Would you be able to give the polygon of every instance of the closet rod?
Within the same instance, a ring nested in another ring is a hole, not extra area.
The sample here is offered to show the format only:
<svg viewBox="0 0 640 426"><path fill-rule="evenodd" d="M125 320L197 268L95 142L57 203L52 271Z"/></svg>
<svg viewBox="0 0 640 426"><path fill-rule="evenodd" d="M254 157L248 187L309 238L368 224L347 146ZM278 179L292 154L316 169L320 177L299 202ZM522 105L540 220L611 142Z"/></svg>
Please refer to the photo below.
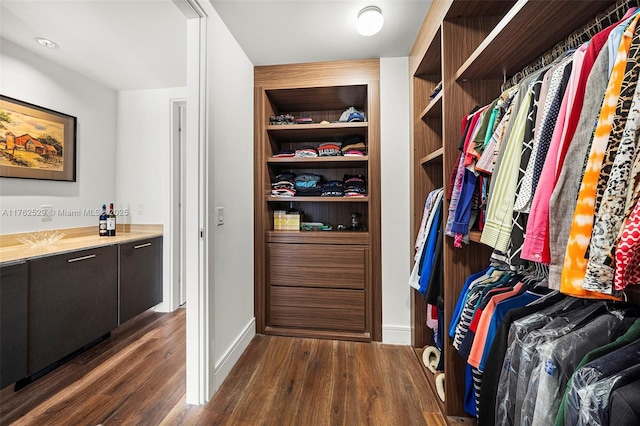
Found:
<svg viewBox="0 0 640 426"><path fill-rule="evenodd" d="M536 61L528 65L505 82L502 87L503 91L517 84L529 75L549 65L569 51L576 49L586 42L590 40L593 36L607 27L621 20L629 9L637 6L637 0L618 0L615 4L605 11L597 15L591 21L568 36L539 57Z"/></svg>

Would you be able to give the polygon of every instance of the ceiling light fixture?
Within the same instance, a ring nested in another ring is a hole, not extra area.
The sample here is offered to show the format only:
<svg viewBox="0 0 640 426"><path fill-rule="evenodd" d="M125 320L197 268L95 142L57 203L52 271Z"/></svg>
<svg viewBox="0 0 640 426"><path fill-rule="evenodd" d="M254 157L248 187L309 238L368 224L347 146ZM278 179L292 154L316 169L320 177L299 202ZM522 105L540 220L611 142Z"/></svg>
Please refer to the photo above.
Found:
<svg viewBox="0 0 640 426"><path fill-rule="evenodd" d="M356 26L358 33L364 36L370 36L379 32L383 26L384 22L384 19L380 8L376 6L368 6L359 11L357 19Z"/></svg>
<svg viewBox="0 0 640 426"><path fill-rule="evenodd" d="M40 37L36 37L35 40L38 43L43 46L51 49L55 49L59 47L58 44L48 39Z"/></svg>

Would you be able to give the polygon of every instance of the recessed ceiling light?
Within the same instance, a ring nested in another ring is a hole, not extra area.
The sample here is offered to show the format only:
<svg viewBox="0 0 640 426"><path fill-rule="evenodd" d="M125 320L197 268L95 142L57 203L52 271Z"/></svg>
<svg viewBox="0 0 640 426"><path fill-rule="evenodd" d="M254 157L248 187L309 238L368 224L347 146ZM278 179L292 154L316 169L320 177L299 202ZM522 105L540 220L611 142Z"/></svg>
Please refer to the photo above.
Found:
<svg viewBox="0 0 640 426"><path fill-rule="evenodd" d="M383 26L384 20L381 9L375 6L367 6L360 11L357 18L356 27L359 34L366 36L373 35L379 32Z"/></svg>
<svg viewBox="0 0 640 426"><path fill-rule="evenodd" d="M36 37L35 39L39 44L48 48L55 49L59 47L56 43L48 39L39 37Z"/></svg>

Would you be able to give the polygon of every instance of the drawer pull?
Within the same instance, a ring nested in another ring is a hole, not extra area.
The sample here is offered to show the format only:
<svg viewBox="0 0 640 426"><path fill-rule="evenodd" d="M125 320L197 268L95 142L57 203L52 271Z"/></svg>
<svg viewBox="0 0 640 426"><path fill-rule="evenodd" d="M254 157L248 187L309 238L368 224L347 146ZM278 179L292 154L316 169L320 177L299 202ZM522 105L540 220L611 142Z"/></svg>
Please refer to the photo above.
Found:
<svg viewBox="0 0 640 426"><path fill-rule="evenodd" d="M134 249L138 249L151 246L151 243L149 242L147 243L134 246Z"/></svg>
<svg viewBox="0 0 640 426"><path fill-rule="evenodd" d="M67 263L70 263L85 260L92 259L90 258L95 258L96 256L94 253L93 255L89 255L76 258L66 260L69 262Z"/></svg>

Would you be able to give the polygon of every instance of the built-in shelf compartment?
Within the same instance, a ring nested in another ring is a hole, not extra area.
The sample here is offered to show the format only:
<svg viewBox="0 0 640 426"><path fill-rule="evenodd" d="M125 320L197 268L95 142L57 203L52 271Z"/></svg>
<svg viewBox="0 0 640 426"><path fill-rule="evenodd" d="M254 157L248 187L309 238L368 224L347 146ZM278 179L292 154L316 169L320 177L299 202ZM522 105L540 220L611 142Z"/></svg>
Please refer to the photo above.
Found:
<svg viewBox="0 0 640 426"><path fill-rule="evenodd" d="M270 158L266 160L269 165L285 166L291 168L327 167L361 167L365 166L368 160L368 156L335 156L333 157L304 157L300 158L290 157L282 157Z"/></svg>
<svg viewBox="0 0 640 426"><path fill-rule="evenodd" d="M443 91L441 90L430 102L422 113L421 115L421 119L424 120L442 117L442 105Z"/></svg>
<svg viewBox="0 0 640 426"><path fill-rule="evenodd" d="M267 196L266 199L269 202L319 202L342 203L366 203L370 200L368 196L364 197L338 197L328 196L324 197L320 196L305 196L283 197Z"/></svg>
<svg viewBox="0 0 640 426"><path fill-rule="evenodd" d="M420 159L420 163L421 165L425 165L431 163L441 163L442 161L444 149L442 147Z"/></svg>
<svg viewBox="0 0 640 426"><path fill-rule="evenodd" d="M501 79L511 77L567 36L580 24L592 19L594 15L615 3L611 0L587 0L571 3L571 8L567 7L564 1L519 0L510 10L456 72L455 80L480 79ZM544 25L531 26L531 22L540 21L540 17L547 17ZM526 47L519 41L525 41Z"/></svg>

